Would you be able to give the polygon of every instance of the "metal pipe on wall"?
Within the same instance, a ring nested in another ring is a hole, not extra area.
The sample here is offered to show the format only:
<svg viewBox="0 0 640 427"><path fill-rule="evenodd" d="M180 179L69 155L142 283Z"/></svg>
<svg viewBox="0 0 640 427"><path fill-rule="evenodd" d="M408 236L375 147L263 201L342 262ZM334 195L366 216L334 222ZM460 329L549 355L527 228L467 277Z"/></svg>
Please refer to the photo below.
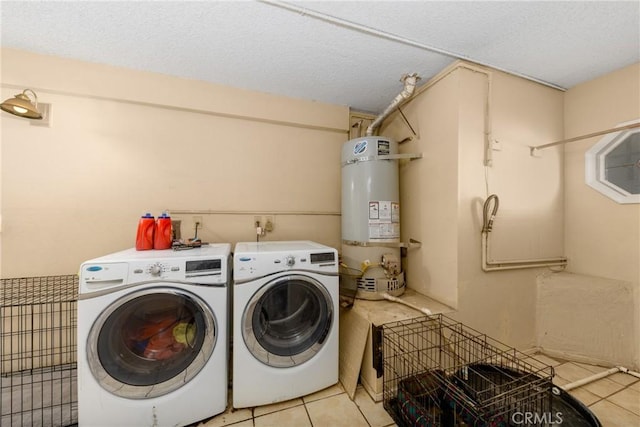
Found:
<svg viewBox="0 0 640 427"><path fill-rule="evenodd" d="M36 87L38 92L45 92L49 94L66 96L87 99L119 103L173 111L205 115L229 119L246 121L296 128L323 131L335 133L345 134L349 133L348 129L343 129L300 123L243 115L239 114L184 107L174 105L154 103L149 102L95 95L84 94L84 93L56 90ZM24 86L2 83L0 87L16 89Z"/></svg>
<svg viewBox="0 0 640 427"><path fill-rule="evenodd" d="M497 213L499 205L499 199L497 195L491 194L485 201L483 208L483 220L481 249L482 269L486 272L506 270L546 267L565 267L568 259L564 257L537 259L521 260L488 261L490 249L489 235L493 227L493 222ZM492 200L494 204L492 209L489 209Z"/></svg>
<svg viewBox="0 0 640 427"><path fill-rule="evenodd" d="M535 154L537 150L541 150L542 149L577 141L593 137L621 131L640 127L640 123L634 123L627 125L618 127L583 135L554 142L537 146L530 146L531 156Z"/></svg>
<svg viewBox="0 0 640 427"><path fill-rule="evenodd" d="M565 267L567 264L567 258L563 257L542 259L520 260L492 261L488 261L489 243L488 232L482 232L482 269L486 272L508 270L532 268L553 267Z"/></svg>
<svg viewBox="0 0 640 427"><path fill-rule="evenodd" d="M279 1L269 0L258 0L262 3L294 12L304 16L308 16L322 21L370 35L439 54L452 58L468 61L500 71L531 81L562 91L567 90L565 88L537 78L510 70L460 54L443 49L370 27L350 21L321 13L308 8L295 5Z"/></svg>
<svg viewBox="0 0 640 427"><path fill-rule="evenodd" d="M178 215L261 215L284 216L341 216L341 212L323 211L249 211L217 210L202 210L194 209L196 210L165 209L168 213Z"/></svg>

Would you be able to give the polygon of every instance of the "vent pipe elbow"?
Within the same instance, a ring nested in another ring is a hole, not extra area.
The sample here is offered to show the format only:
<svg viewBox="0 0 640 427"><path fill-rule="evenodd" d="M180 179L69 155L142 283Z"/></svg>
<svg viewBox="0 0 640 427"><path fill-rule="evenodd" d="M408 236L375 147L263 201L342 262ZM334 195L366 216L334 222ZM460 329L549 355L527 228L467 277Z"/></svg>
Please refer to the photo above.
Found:
<svg viewBox="0 0 640 427"><path fill-rule="evenodd" d="M380 126L381 122L405 101L412 96L415 90L417 83L420 78L416 73L408 75L408 74L403 75L400 80L404 83L404 88L396 97L388 107L378 116L376 118L366 130L366 136L372 136L375 130Z"/></svg>

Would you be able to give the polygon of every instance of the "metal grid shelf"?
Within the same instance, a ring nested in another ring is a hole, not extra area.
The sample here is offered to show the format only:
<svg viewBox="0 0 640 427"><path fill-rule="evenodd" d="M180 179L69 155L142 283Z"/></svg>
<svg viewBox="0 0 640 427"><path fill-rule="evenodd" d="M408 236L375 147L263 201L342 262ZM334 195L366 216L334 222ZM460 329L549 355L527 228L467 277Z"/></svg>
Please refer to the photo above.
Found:
<svg viewBox="0 0 640 427"><path fill-rule="evenodd" d="M553 368L443 315L435 315L383 325L383 347L384 369L383 395L385 408L400 426L455 426L459 425L486 426L509 426L515 413L548 413L551 409Z"/></svg>

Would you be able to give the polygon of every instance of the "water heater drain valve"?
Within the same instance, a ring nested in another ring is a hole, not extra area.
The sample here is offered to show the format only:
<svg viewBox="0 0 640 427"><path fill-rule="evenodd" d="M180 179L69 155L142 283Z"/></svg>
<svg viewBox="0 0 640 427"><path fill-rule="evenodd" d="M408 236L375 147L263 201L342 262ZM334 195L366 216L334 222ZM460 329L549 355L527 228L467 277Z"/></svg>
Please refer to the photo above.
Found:
<svg viewBox="0 0 640 427"><path fill-rule="evenodd" d="M387 274L387 277L394 277L398 275L401 271L400 261L396 255L392 253L387 253L382 255L382 261L381 265Z"/></svg>

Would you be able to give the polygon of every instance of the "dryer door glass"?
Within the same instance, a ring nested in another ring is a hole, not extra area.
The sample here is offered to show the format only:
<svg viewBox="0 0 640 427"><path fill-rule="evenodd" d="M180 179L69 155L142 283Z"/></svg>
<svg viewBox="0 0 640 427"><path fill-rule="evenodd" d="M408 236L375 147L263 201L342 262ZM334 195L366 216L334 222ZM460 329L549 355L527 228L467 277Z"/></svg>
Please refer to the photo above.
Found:
<svg viewBox="0 0 640 427"><path fill-rule="evenodd" d="M321 283L310 277L301 275L290 275L281 277L264 285L254 296L248 305L243 317L243 335L248 348L257 359L270 366L287 367L301 364L313 357L323 345L332 325L333 317L332 301L326 289Z"/></svg>
<svg viewBox="0 0 640 427"><path fill-rule="evenodd" d="M172 288L148 288L142 291L135 292L114 302L97 320L93 326L87 342L89 365L96 380L106 389L116 395L131 398L148 398L163 395L181 387L197 374L212 354L215 345L216 329L213 314L206 304L193 294Z"/></svg>

